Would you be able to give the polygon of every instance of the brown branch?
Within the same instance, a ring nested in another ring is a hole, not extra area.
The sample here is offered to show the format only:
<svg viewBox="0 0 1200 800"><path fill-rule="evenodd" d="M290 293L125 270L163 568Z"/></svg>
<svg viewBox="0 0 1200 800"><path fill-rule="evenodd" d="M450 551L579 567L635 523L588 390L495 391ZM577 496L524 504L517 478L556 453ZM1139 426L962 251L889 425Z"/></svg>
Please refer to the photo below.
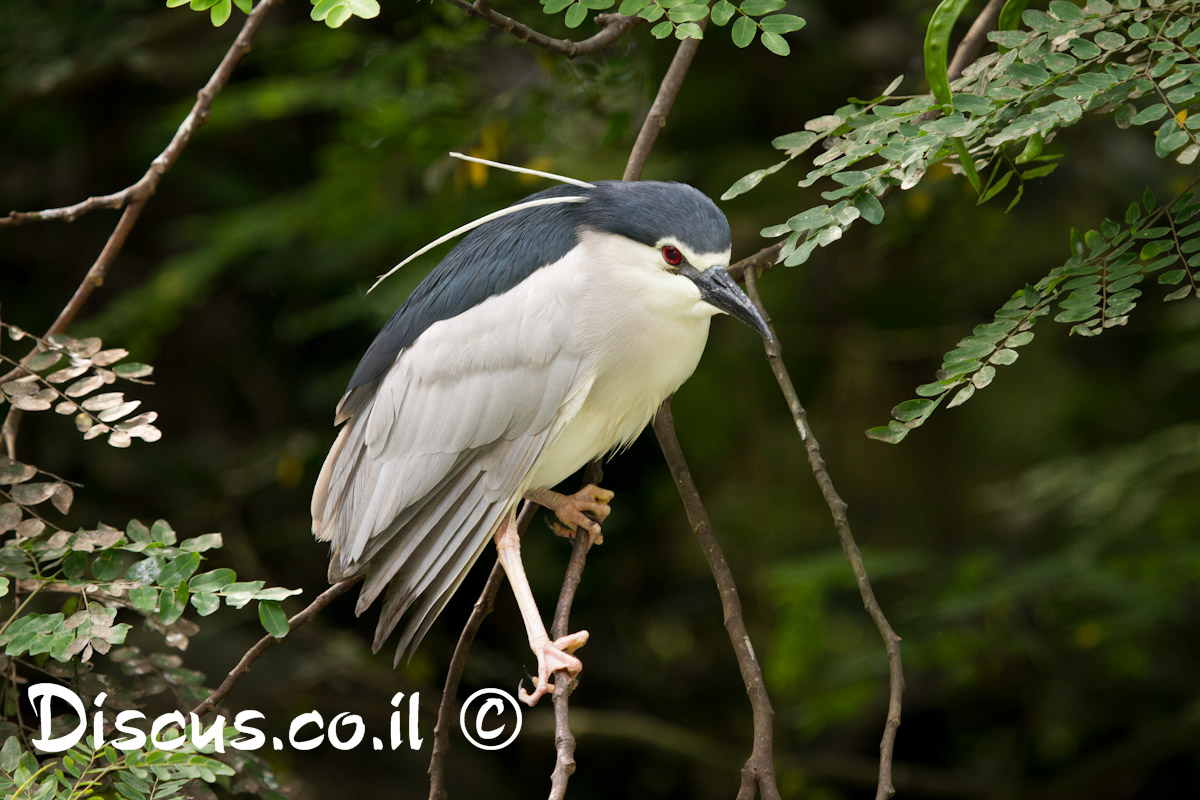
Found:
<svg viewBox="0 0 1200 800"><path fill-rule="evenodd" d="M482 20L496 28L512 35L522 42L526 42L553 53L563 55L570 59L599 51L626 34L643 21L643 18L614 14L599 14L594 21L602 28L599 33L580 41L553 38L492 9L489 0L477 0L473 3L463 0L445 0L468 15Z"/></svg>
<svg viewBox="0 0 1200 800"><path fill-rule="evenodd" d="M121 208L139 199L144 200L153 194L163 175L171 168L198 128L208 120L212 103L218 93L224 88L238 62L250 50L250 44L266 16L280 0L261 0L247 18L236 38L205 86L199 91L197 100L168 145L152 162L146 173L135 183L113 194L89 198L75 205L30 212L11 211L7 217L0 218L0 226L46 221L73 221L84 214L103 208Z"/></svg>
<svg viewBox="0 0 1200 800"><path fill-rule="evenodd" d="M496 597L505 578L505 574L498 557L461 633L450 662L439 708L430 763L427 771L430 776L430 787L429 800L444 800L447 796L445 781L445 762L449 747L449 736L453 720L454 702L472 643L483 621L493 610ZM536 511L535 503L526 500L517 517L518 535L523 537Z"/></svg>
<svg viewBox="0 0 1200 800"><path fill-rule="evenodd" d="M736 280L741 281L745 278L744 274L752 268L760 274L770 269L778 263L779 255L784 245L784 241L780 241L758 251L758 252L735 263L728 268L729 274Z"/></svg>
<svg viewBox="0 0 1200 800"><path fill-rule="evenodd" d="M281 640L268 634L263 637L245 653L216 690L189 712L200 715L208 713L227 697L238 680L248 673L253 665L269 647ZM289 632L309 621L334 599L347 591L358 582L358 578L351 578L336 583L315 598L306 608L289 618Z"/></svg>
<svg viewBox="0 0 1200 800"><path fill-rule="evenodd" d="M578 681L560 672L555 675L554 707L556 762L551 777L551 790L548 800L564 800L569 779L577 769L574 757L576 741L569 724L569 698ZM575 595L581 582L587 554L593 543L593 536L581 528L577 528L572 541L572 549L552 624L551 637L554 641L568 634L569 618ZM601 461L597 458L584 467L583 485L597 485L604 479Z"/></svg>
<svg viewBox="0 0 1200 800"><path fill-rule="evenodd" d="M665 75L633 147L622 179L627 181L640 179L650 152L659 134L666 124L667 117L677 97L692 60L699 45L700 39L687 38L681 41ZM699 24L704 27L707 20L702 20Z"/></svg>
<svg viewBox="0 0 1200 800"><path fill-rule="evenodd" d="M780 796L775 780L772 725L774 714L757 659L746 629L739 596L733 576L713 531L713 527L686 462L675 432L669 397L659 408L654 420L654 430L683 502L690 523L703 551L719 590L725 626L733 647L752 708L754 739L751 754L743 766L738 800L750 800L757 793L766 800L779 800Z"/></svg>
<svg viewBox="0 0 1200 800"><path fill-rule="evenodd" d="M996 24L1006 0L990 0L974 21L956 49L948 68L949 79L953 81L960 77L967 65L975 59L987 38L987 34Z"/></svg>
<svg viewBox="0 0 1200 800"><path fill-rule="evenodd" d="M854 574L864 606L877 628L885 644L890 674L888 711L880 748L879 776L876 793L877 800L885 800L895 793L892 780L892 761L897 730L900 724L901 704L904 683L899 645L900 637L895 634L882 611L872 589L860 551L853 536L847 516L847 507L834 488L816 439L808 423L806 413L783 362L778 336L758 293L755 270L744 271L747 293L771 330L772 340L764 342L767 358L786 400L807 453L812 472L831 512L842 548Z"/></svg>
<svg viewBox="0 0 1200 800"><path fill-rule="evenodd" d="M6 218L0 218L0 225L13 225L36 221L61 220L70 221L91 210L125 206L125 210L101 252L67 304L42 338L62 332L77 315L95 288L103 283L106 273L120 251L150 196L154 193L163 176L176 162L198 128L208 120L212 103L217 95L227 84L237 64L249 50L251 42L266 16L280 0L262 0L249 15L241 30L204 87L199 91L196 102L177 130L170 143L152 162L145 174L136 183L117 193L100 198L91 198L73 206L34 212L11 212ZM25 370L19 367L0 377L0 383L25 374Z"/></svg>

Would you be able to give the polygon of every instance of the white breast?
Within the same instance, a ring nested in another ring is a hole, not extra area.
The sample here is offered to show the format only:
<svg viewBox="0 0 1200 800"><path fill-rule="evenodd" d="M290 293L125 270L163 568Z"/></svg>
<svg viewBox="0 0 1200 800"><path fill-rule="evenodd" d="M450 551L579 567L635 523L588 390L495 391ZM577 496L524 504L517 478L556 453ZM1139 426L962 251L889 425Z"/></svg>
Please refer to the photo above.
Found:
<svg viewBox="0 0 1200 800"><path fill-rule="evenodd" d="M561 430L532 468L526 488L554 487L591 460L614 448L631 443L646 426L662 401L680 387L695 370L707 340L710 319L718 310L702 301L693 281L647 263L647 248L627 240L604 236L589 243L595 257L586 264L586 279L578 284L580 295L572 300L577 313L576 333L580 350L588 356L584 366L590 384L577 409L566 409Z"/></svg>

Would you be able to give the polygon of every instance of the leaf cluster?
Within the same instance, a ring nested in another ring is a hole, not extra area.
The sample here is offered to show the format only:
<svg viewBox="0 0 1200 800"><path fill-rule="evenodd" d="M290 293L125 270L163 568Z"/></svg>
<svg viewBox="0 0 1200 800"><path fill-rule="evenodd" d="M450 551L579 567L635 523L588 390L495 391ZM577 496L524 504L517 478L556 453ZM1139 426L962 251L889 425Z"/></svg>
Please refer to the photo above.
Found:
<svg viewBox="0 0 1200 800"><path fill-rule="evenodd" d="M128 417L142 402L138 400L127 400L123 392L112 391L95 394L96 390L115 383L119 379L141 384L154 371L150 365L134 362L122 362L130 353L122 348L103 349L101 339L94 337L77 339L65 334L53 334L43 339L10 324L0 322L13 341L30 339L36 342L37 350L19 361L0 353L0 363L15 366L18 376L0 384L0 405L7 402L16 409L35 412L53 409L58 415L73 416L77 429L89 440L106 434L111 447L128 448L134 438L153 443L161 438L161 431L153 425L159 415L151 411Z"/></svg>
<svg viewBox="0 0 1200 800"><path fill-rule="evenodd" d="M761 31L761 41L768 50L782 56L790 54L790 46L782 35L802 29L806 21L798 16L778 13L786 4L785 0L745 0L739 4L724 0L719 0L711 6L704 0L622 0L617 11L622 15L639 17L653 24L650 34L660 39L673 35L680 40L689 38L702 39L704 34L702 22L709 18L715 26L725 26L732 21L731 38L738 48L748 47ZM575 28L583 23L589 10L604 11L617 4L617 0L542 0L544 14L556 14L565 11L564 21L568 27Z"/></svg>
<svg viewBox="0 0 1200 800"><path fill-rule="evenodd" d="M315 21L323 21L329 28L338 28L352 17L370 19L379 15L380 7L377 0L311 0L313 6L310 16ZM248 15L253 7L253 0L166 0L167 7L174 8L187 5L194 11L209 11L212 24L216 27L220 27L231 17L233 6Z"/></svg>
<svg viewBox="0 0 1200 800"><path fill-rule="evenodd" d="M880 198L895 187L906 191L919 183L933 164L944 163L968 179L982 204L1014 188L1008 208L1019 202L1029 181L1052 174L1063 154L1043 151L1059 130L1078 123L1086 113L1107 114L1120 127L1155 124L1154 154L1190 166L1200 154L1200 117L1188 115L1200 94L1200 60L1193 51L1200 42L1200 10L1194 2L1090 0L1085 6L1054 0L1046 11L1027 9L1020 15L1026 29L991 32L997 51L982 56L952 84L945 77L947 40L964 2L944 0L930 22L925 51L930 94L896 97L903 75L872 100L853 100L832 113L808 121L803 130L776 138L772 144L787 155L782 161L742 177L721 198L735 198L820 145L800 188L830 180L834 186L821 194L830 203L802 210L783 223L762 229L765 238L786 237L779 257L787 267L805 263L816 248L833 244L859 217L877 225L886 213ZM1015 362L1016 348L1032 340L1032 323L1058 301L1063 306L1055 321L1073 324L1072 332L1090 335L1125 322L1141 291L1135 287L1148 273L1176 265L1159 279L1170 286L1184 284L1166 299L1180 299L1194 289L1192 197L1189 193L1156 210L1150 194L1130 207L1124 227L1107 220L1099 230L1072 236L1072 258L1034 286L1017 291L992 322L981 326L947 355L937 382L918 388L921 398L897 405L892 424L868 431L873 438L895 443L920 424L956 389L949 406L960 404L991 382L997 367Z"/></svg>

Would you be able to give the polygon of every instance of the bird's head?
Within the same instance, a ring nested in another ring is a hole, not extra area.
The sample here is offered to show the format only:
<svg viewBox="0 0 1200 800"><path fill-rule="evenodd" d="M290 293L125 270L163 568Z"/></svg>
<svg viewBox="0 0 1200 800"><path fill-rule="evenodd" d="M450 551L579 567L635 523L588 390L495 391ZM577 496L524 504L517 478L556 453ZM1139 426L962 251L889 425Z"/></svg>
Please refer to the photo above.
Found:
<svg viewBox="0 0 1200 800"><path fill-rule="evenodd" d="M731 314L770 340L768 325L727 271L731 253L731 231L726 217L706 195L687 184L647 181L632 182L604 181L596 184L594 189L577 193L588 199L572 209L580 227L603 239L621 237L623 254L641 269L657 271L680 281L687 281L686 292L698 292L698 300L716 312Z"/></svg>

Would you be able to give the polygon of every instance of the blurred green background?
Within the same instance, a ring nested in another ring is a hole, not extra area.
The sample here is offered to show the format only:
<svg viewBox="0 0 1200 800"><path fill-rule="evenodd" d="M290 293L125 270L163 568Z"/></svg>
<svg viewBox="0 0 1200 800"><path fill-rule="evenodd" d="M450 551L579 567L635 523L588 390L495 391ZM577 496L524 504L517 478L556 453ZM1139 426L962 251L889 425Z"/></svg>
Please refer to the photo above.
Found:
<svg viewBox="0 0 1200 800"><path fill-rule="evenodd" d="M966 182L936 170L915 189L886 197L887 218L760 280L792 373L852 522L882 606L903 641L907 688L896 756L896 784L903 797L1120 798L1171 795L1200 779L1200 591L1200 422L1200 304L1143 302L1127 326L1085 341L1046 321L1019 361L963 408L940 412L898 447L862 435L937 370L941 356L1017 289L1066 259L1068 230L1119 215L1147 184L1164 196L1190 179L1189 169L1156 160L1148 132L1093 119L1050 144L1068 155L1053 178L1033 184L1015 210L976 205ZM386 3L380 18L326 30L296 1L274 11L203 128L161 185L107 279L73 329L156 365L156 385L134 393L161 414L162 442L121 451L80 439L63 419L29 415L17 455L85 485L71 514L80 523L166 517L183 536L221 530L227 544L209 564L306 592L284 604L293 613L325 587L326 550L309 537L308 496L333 434L331 413L362 350L437 258L425 257L364 298L373 278L437 235L541 188L540 182L468 168L445 155L455 149L589 179L616 178L675 46L639 29L602 54L570 62L523 44L443 4ZM789 414L753 335L732 321L717 320L703 363L674 400L679 435L735 575L775 709L778 774L785 797L872 797L888 687L884 648L862 606ZM602 547L592 552L571 623L592 633L571 711L580 745L569 797L728 798L750 744L750 712L721 618L719 598L652 436L608 464L606 485L618 493ZM67 204L131 184L162 149L235 34L241 15L214 31L206 16L144 0L48 1L0 5L0 208L28 210ZM855 97L873 97L899 73L919 92L921 39L933 2L790 3L807 21L787 59L709 33L650 161L645 177L689 182L716 198L739 176L776 160L769 141ZM421 691L424 751L266 753L292 797L423 797L437 698L454 643L493 559L486 555L405 670L368 651L375 611L356 620L349 595L269 652L233 692L230 707L261 709L283 734L286 718L307 710L360 712L371 730L385 730L394 692ZM0 231L0 309L6 322L41 331L53 320L113 229L114 212L97 212L74 222ZM455 736L448 763L451 797L526 798L544 793L554 761L550 704L541 704L512 748L482 753ZM534 665L508 588L477 639L460 696L485 685L511 688ZM794 168L723 206L735 230L735 259L763 247L758 231L820 201ZM221 611L185 655L215 685L261 632L253 615ZM536 521L525 543L527 569L544 612L553 606L569 548ZM554 35L575 35L528 0L499 9Z"/></svg>

